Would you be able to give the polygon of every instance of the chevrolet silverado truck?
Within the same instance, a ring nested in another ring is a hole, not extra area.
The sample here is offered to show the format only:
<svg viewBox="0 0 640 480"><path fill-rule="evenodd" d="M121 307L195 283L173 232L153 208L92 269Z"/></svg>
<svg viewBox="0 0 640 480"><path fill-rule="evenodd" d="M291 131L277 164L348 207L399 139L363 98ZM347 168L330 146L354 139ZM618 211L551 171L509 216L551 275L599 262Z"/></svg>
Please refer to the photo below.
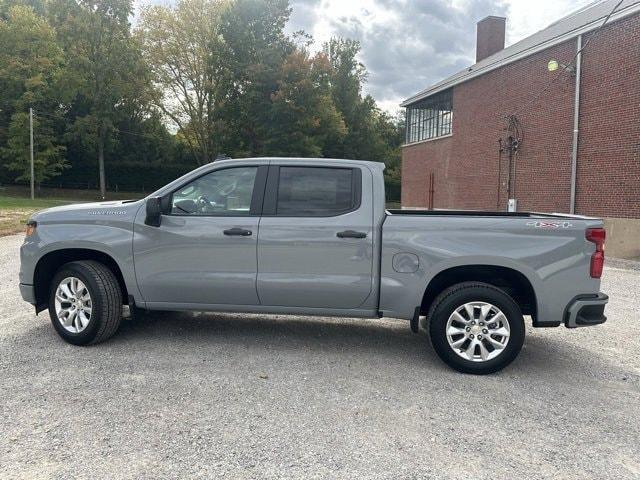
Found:
<svg viewBox="0 0 640 480"><path fill-rule="evenodd" d="M461 372L483 374L497 371L512 362L524 344L526 315L535 327L581 327L604 323L607 296L600 291L605 235L602 220L575 215L463 211L386 210L382 163L362 161L319 159L253 158L217 161L186 174L142 200L82 204L52 208L32 215L21 251L20 289L23 299L34 305L37 313L48 308L53 327L63 339L77 346L101 342L117 332L126 303L134 316L151 311L214 311L374 318L389 317L408 320L413 331L427 330L432 346L443 361Z"/></svg>

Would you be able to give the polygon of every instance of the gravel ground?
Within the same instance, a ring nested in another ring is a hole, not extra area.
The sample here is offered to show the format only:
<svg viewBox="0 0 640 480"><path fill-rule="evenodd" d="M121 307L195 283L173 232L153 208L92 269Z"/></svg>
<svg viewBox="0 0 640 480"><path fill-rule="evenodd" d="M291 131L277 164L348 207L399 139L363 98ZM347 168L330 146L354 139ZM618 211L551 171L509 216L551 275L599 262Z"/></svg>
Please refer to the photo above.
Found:
<svg viewBox="0 0 640 480"><path fill-rule="evenodd" d="M152 314L147 321L125 321L118 335L107 343L84 348L67 345L55 334L44 311L37 318L17 293L19 236L0 238L0 297L3 309L0 332L1 421L0 426L0 477L5 478L328 478L380 478L391 479L450 478L640 478L640 347L639 322L640 270L623 263L605 271L603 288L611 297L606 325L585 329L531 329L519 358L506 371L487 377L466 376L450 370L438 360L424 335L412 335L405 321L208 314Z"/></svg>

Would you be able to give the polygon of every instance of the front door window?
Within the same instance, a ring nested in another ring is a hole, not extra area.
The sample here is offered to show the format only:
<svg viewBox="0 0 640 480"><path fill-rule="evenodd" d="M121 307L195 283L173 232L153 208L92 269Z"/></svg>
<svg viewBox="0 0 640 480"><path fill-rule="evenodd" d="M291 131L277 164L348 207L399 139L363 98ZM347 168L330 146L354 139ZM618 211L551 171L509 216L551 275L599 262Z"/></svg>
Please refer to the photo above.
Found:
<svg viewBox="0 0 640 480"><path fill-rule="evenodd" d="M196 179L173 193L171 205L171 213L175 215L232 216L250 215L251 201L258 167L240 167L236 168L228 168L211 172Z"/></svg>

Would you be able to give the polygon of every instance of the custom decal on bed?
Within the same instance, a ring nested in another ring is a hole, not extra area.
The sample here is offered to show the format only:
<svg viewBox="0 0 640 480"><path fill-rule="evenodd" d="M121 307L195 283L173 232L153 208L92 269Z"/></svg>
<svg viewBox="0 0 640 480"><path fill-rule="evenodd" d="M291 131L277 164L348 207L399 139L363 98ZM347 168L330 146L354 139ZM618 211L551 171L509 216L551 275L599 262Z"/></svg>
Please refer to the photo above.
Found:
<svg viewBox="0 0 640 480"><path fill-rule="evenodd" d="M535 228L548 229L566 228L573 227L571 223L566 221L562 222L558 221L531 221L526 224L527 226L531 226Z"/></svg>

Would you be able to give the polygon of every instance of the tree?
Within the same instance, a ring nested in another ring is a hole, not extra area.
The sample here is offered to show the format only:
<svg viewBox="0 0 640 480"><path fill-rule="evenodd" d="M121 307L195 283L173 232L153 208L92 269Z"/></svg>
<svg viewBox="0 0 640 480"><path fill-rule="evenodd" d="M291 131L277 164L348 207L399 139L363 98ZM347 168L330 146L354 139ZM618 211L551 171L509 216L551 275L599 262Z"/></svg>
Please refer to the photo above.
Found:
<svg viewBox="0 0 640 480"><path fill-rule="evenodd" d="M103 197L107 186L106 169L112 186L152 186L195 163L211 162L221 153L237 157L271 155L342 157L385 161L388 184L399 185L401 125L397 119L379 110L373 98L362 93L368 72L358 59L360 44L340 37L330 40L319 54L312 54L312 38L301 31L290 36L285 30L291 11L288 0L181 0L144 8L134 33L130 24L133 0L0 0L0 135L1 181L24 179L28 169L28 108L35 108L36 180L44 181L70 166L58 183L71 186L99 184Z"/></svg>
<svg viewBox="0 0 640 480"><path fill-rule="evenodd" d="M331 67L330 81L333 101L344 119L348 132L341 142L335 142L327 147L326 155L341 158L368 159L372 160L371 152L376 150L371 146L376 143L377 138L372 138L374 131L373 123L378 112L375 102L371 97L362 98L362 87L367 77L367 72L363 64L356 59L360 49L359 42L347 39L333 38L328 42L324 44L323 49L329 60Z"/></svg>
<svg viewBox="0 0 640 480"><path fill-rule="evenodd" d="M66 148L58 143L50 121L46 119L41 122L34 120L34 129L36 133L34 137L34 181L38 186L44 181L59 175L68 165L64 156ZM6 146L1 149L1 155L6 161L7 169L18 172L17 181L30 181L30 156L29 113L15 112L12 117L8 130L8 140Z"/></svg>
<svg viewBox="0 0 640 480"><path fill-rule="evenodd" d="M336 105L349 125L355 124L359 119L359 108L362 103L362 86L366 81L368 74L365 66L356 59L361 49L358 41L340 38L332 38L323 45L323 49L329 60L332 69L331 78L332 94Z"/></svg>
<svg viewBox="0 0 640 480"><path fill-rule="evenodd" d="M77 116L70 130L72 136L82 135L86 137L83 141L95 148L98 163L100 191L103 199L106 193L105 152L112 131L117 109L138 79L139 65L137 52L130 33L130 27L128 19L132 12L132 0L54 0L52 15L55 20L59 39L65 51L69 66L68 82L77 92L73 102Z"/></svg>
<svg viewBox="0 0 640 480"><path fill-rule="evenodd" d="M404 142L405 128L405 117L404 112L399 112L392 116L386 113L382 113L378 116L377 129L381 143L381 153L386 167L384 172L387 195L387 201L400 202L401 184L401 146Z"/></svg>
<svg viewBox="0 0 640 480"><path fill-rule="evenodd" d="M3 0L0 3L0 18L5 19L9 18L9 11L15 6L20 6L29 7L39 16L44 16L46 9L45 4L47 0Z"/></svg>
<svg viewBox="0 0 640 480"><path fill-rule="evenodd" d="M344 119L348 132L341 141L335 141L327 144L325 155L334 157L360 159L384 162L386 166L385 177L388 189L395 201L399 200L400 184L400 146L402 145L404 129L404 119L400 114L393 117L379 109L374 99L369 95L363 96L362 90L368 74L365 67L357 58L360 51L360 44L356 41L339 38L333 38L323 45L323 50L328 56L331 66L330 83L334 103Z"/></svg>
<svg viewBox="0 0 640 480"><path fill-rule="evenodd" d="M264 151L267 155L301 156L320 157L328 139L336 140L343 137L347 131L342 118L333 103L329 86L329 76L330 66L324 54L319 54L310 58L305 50L295 50L285 60L282 66L277 90L271 95L271 106Z"/></svg>
<svg viewBox="0 0 640 480"><path fill-rule="evenodd" d="M35 108L37 115L34 128L34 176L37 183L58 175L66 167L65 148L61 143L55 120L59 120L59 104L64 65L62 52L55 42L54 32L44 18L37 15L30 6L12 6L0 20L0 45L4 46L0 52L0 89L3 93L0 108L2 112L2 127L0 131L0 154L7 169L17 172L17 181L25 181L30 179L29 128L29 108Z"/></svg>
<svg viewBox="0 0 640 480"><path fill-rule="evenodd" d="M288 0L273 0L269 2L258 0L234 0L223 13L220 32L223 40L223 51L215 60L221 62L222 89L225 93L225 101L221 104L220 119L223 130L222 149L225 153L240 157L265 154L265 146L269 139L272 117L272 95L278 90L283 71L283 65L296 47L284 30L290 14Z"/></svg>
<svg viewBox="0 0 640 480"><path fill-rule="evenodd" d="M229 2L220 0L179 0L175 6L150 6L143 9L138 30L146 58L149 63L155 88L154 103L178 129L199 163L203 164L213 160L219 149L220 130L216 114L224 95L220 88L222 62L217 58L223 50L220 34L221 15Z"/></svg>

